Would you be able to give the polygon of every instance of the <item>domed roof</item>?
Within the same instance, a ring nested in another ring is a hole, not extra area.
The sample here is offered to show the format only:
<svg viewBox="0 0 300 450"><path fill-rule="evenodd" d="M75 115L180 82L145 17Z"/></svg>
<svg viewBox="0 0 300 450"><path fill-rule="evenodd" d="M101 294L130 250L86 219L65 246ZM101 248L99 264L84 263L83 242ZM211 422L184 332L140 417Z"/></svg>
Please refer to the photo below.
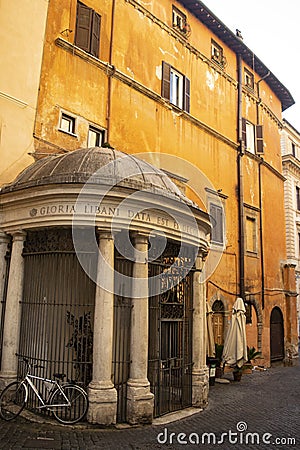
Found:
<svg viewBox="0 0 300 450"><path fill-rule="evenodd" d="M111 148L95 147L80 149L59 155L49 156L36 161L19 174L15 180L1 189L2 193L13 191L36 186L66 183L75 183L84 184L89 180L96 184L105 184L129 187L133 189L141 189L171 196L188 203L192 203L189 199L185 197L181 191L163 171L144 161L133 155L129 155Z"/></svg>

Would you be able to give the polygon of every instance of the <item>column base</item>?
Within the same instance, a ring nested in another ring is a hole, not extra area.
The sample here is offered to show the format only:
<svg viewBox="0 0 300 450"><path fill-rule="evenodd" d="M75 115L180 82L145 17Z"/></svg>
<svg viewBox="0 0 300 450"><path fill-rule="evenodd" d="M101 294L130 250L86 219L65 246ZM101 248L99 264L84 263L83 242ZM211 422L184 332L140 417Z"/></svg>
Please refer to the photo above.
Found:
<svg viewBox="0 0 300 450"><path fill-rule="evenodd" d="M117 392L112 383L110 382L96 382L92 381L89 385L88 390L89 404L89 408L88 412L87 417L88 422L95 424L106 425L106 426L111 425L116 423L117 407Z"/></svg>
<svg viewBox="0 0 300 450"><path fill-rule="evenodd" d="M150 384L148 380L137 380L129 379L127 383L127 422L132 425L139 424L147 424L152 423L153 419L154 397L153 393L150 392Z"/></svg>
<svg viewBox="0 0 300 450"><path fill-rule="evenodd" d="M0 372L0 391L4 389L6 386L12 382L17 380L17 374L16 372L8 371L2 371L4 372Z"/></svg>
<svg viewBox="0 0 300 450"><path fill-rule="evenodd" d="M192 404L194 407L205 408L208 404L209 382L209 370L207 366L203 367L203 368L193 371L192 376Z"/></svg>

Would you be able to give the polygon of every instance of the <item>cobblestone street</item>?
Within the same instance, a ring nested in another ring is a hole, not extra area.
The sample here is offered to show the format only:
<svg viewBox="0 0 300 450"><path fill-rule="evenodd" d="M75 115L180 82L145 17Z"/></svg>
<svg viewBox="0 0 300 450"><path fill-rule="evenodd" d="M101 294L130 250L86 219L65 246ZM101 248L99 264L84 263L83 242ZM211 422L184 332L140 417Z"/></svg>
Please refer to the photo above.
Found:
<svg viewBox="0 0 300 450"><path fill-rule="evenodd" d="M300 426L299 422L300 404L300 366L295 367L275 367L263 372L255 372L251 375L243 375L241 383L219 384L211 387L209 407L204 411L172 423L140 427L102 429L84 424L73 426L62 426L51 420L47 423L34 423L21 417L12 422L0 421L0 448L5 450L14 449L61 449L65 450L86 449L132 449L136 450L157 449L199 448L212 449L216 448L229 449L300 449ZM228 374L228 380L233 376Z"/></svg>

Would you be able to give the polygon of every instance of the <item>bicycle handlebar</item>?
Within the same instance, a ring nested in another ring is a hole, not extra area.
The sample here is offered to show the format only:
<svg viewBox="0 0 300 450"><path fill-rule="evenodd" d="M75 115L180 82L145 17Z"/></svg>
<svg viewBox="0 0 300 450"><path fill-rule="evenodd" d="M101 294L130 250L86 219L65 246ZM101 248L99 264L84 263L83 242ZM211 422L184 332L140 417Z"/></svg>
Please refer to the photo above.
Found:
<svg viewBox="0 0 300 450"><path fill-rule="evenodd" d="M46 367L38 364L32 365L27 358L23 357L19 360L25 362L29 370L30 370L31 367L36 368L46 369L44 368Z"/></svg>

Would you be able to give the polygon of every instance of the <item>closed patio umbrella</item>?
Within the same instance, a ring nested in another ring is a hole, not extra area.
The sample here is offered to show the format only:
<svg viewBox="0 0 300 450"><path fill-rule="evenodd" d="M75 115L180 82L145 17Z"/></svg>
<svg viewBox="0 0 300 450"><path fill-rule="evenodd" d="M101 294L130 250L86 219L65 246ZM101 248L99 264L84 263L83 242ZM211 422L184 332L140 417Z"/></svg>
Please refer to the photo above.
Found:
<svg viewBox="0 0 300 450"><path fill-rule="evenodd" d="M222 359L224 363L241 368L247 360L247 353L246 330L246 317L245 315L246 309L242 298L237 298L233 306L232 316L230 324L226 338L224 344Z"/></svg>
<svg viewBox="0 0 300 450"><path fill-rule="evenodd" d="M207 326L206 353L208 357L215 357L215 343L214 338L213 327L212 318L213 312L210 306L207 301L206 306L206 310Z"/></svg>

